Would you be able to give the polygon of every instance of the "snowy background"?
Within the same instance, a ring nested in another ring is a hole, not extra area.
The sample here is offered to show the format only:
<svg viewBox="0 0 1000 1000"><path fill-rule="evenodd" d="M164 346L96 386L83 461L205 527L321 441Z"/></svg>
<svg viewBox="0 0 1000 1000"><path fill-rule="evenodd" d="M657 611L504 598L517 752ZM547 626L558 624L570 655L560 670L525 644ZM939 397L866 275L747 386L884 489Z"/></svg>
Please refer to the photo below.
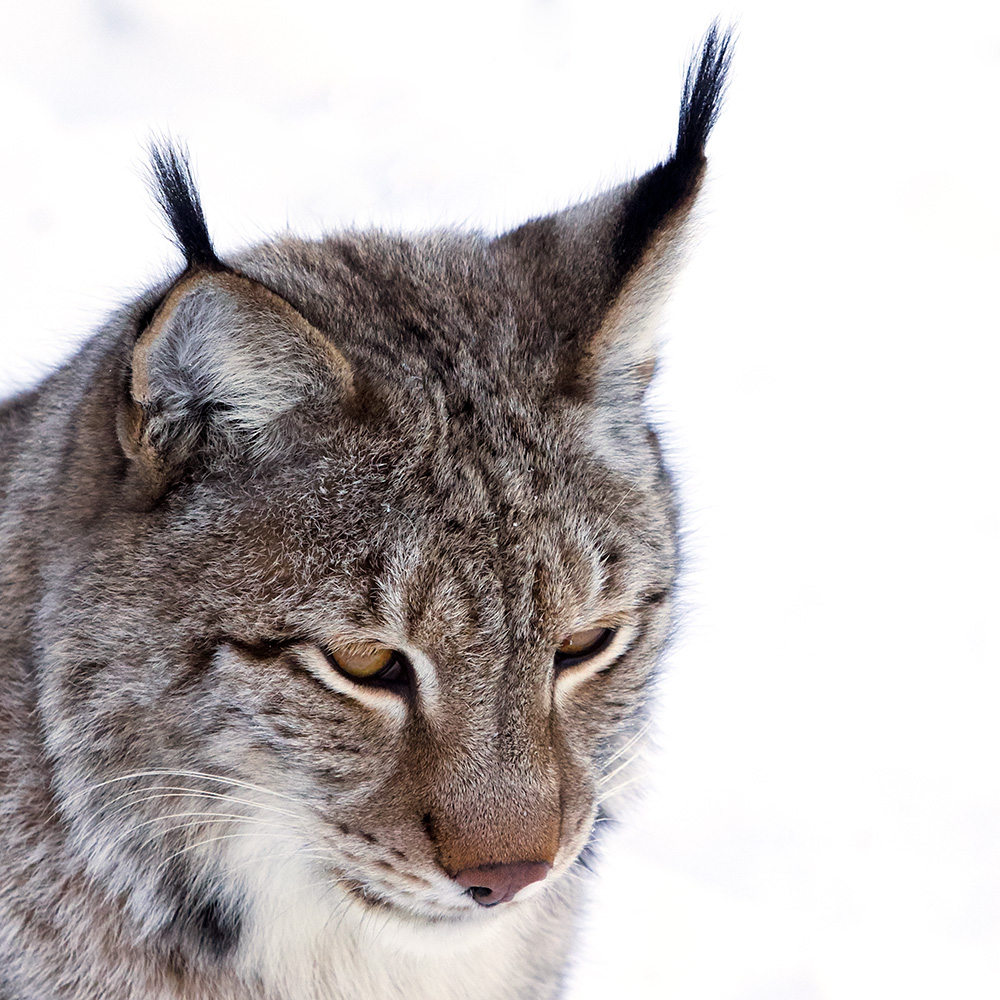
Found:
<svg viewBox="0 0 1000 1000"><path fill-rule="evenodd" d="M670 151L683 62L713 15L739 16L740 36L728 103L713 140L700 243L676 292L665 328L664 365L652 404L666 426L683 487L688 536L687 621L664 678L648 795L631 823L611 838L570 994L572 1000L871 1000L1000 997L1000 508L997 485L998 363L1000 7L994 3L754 2L735 11L717 3L531 1L393 3L46 0L6 8L0 43L1 388L28 384L69 353L112 306L178 264L142 183L143 144L151 131L168 131L191 144L211 228L223 253L286 227L308 235L352 223L407 227L454 222L495 230L567 204L651 166Z"/></svg>

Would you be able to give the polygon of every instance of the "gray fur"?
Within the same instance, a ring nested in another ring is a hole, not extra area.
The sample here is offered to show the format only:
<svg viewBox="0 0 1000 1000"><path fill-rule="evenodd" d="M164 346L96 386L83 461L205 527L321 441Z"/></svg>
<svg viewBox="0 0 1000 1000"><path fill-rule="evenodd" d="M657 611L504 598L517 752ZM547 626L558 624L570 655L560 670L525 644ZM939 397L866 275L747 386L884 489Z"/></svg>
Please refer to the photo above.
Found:
<svg viewBox="0 0 1000 1000"><path fill-rule="evenodd" d="M678 554L671 482L640 404L655 360L654 309L672 272L702 171L699 159L683 196L654 227L645 251L623 276L606 262L634 184L500 238L451 232L412 237L372 232L266 243L209 269L197 266L122 310L49 380L0 406L0 993L4 1000L374 998L544 998L557 996L572 937L584 853L643 739L650 679L669 631ZM409 654L418 678L415 696L359 688L333 671L319 650L350 638L375 640ZM553 873L509 903L483 910L450 877L462 866L535 860L549 852ZM554 677L553 652L565 635L598 622L615 627L622 644L609 661Z"/></svg>

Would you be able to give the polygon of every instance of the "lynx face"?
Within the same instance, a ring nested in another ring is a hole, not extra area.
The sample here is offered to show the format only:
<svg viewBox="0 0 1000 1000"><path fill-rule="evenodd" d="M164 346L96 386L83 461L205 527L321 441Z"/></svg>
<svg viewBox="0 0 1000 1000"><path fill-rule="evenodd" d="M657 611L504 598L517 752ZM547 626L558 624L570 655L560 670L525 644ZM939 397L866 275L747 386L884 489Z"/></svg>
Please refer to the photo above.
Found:
<svg viewBox="0 0 1000 1000"><path fill-rule="evenodd" d="M158 194L188 263L182 274L121 313L61 374L0 410L4 495L0 557L5 588L5 709L13 735L0 753L0 794L9 825L0 842L13 874L0 904L0 952L33 997L76 975L75 996L239 997L551 996L558 983L582 861L641 747L651 675L669 630L677 560L671 484L641 405L656 359L655 318L699 185L728 60L728 37L711 32L688 77L675 155L645 176L592 201L498 237L444 233L414 238L372 233L268 243L224 262L215 253L184 157L168 148L153 151ZM490 970L447 958L476 939ZM432 964L395 958L412 932L416 956L443 942ZM39 883L37 853L56 873Z"/></svg>
<svg viewBox="0 0 1000 1000"><path fill-rule="evenodd" d="M252 399L273 398L275 427L225 430L237 436L266 433L266 446L249 462L211 426L201 429L195 466L151 502L140 437L124 415L125 448L138 456L125 472L125 501L82 561L70 567L50 625L67 637L52 654L48 703L54 721L65 714L65 789L89 852L105 877L150 880L149 896L162 895L160 880L201 871L211 880L217 859L231 854L306 851L317 877L337 882L359 902L433 920L482 918L491 903L548 889L572 865L591 838L607 766L641 727L648 677L668 626L675 561L669 484L635 400L617 428L594 414L587 395L558 391L560 347L553 333L527 357L524 330L539 338L540 317L513 313L510 302L531 298L506 253L475 237L427 242L368 237L315 245L285 243L239 261L240 272L274 292L336 343L336 355L315 335L315 368ZM155 351L184 352L175 325L239 313L237 336L255 338L225 371L230 380L268 381L269 337L291 336L247 279L210 275L181 280L182 295L202 302L165 300L138 341L131 391L154 396L178 362ZM464 274L471 261L481 272L472 303L457 309ZM177 860L165 868L126 871L128 853ZM177 447L184 430L160 431L159 454ZM222 407L205 420L237 425L235 409ZM180 403L148 403L147 425ZM323 297L301 294L323 267ZM381 262L411 256L404 279ZM379 289L396 286L391 311L378 302ZM366 254L378 263L363 270L348 263Z"/></svg>

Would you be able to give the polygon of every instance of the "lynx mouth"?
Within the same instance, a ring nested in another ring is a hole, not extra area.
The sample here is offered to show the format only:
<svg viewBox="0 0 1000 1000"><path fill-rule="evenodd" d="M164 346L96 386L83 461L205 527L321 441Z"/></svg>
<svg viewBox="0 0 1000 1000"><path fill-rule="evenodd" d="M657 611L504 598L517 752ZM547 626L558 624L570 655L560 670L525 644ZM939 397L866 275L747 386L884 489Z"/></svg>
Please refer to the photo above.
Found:
<svg viewBox="0 0 1000 1000"><path fill-rule="evenodd" d="M400 910L397 905L381 896L374 893L370 887L355 879L341 880L340 886L356 901L360 903L368 909L379 912L394 912Z"/></svg>
<svg viewBox="0 0 1000 1000"><path fill-rule="evenodd" d="M376 889L359 879L339 879L339 885L352 901L370 913L396 917L402 923L442 927L475 924L494 919L497 912L509 911L510 905L488 907L477 907L457 906L445 908L439 904L433 908L415 899L411 901L401 901L388 898Z"/></svg>

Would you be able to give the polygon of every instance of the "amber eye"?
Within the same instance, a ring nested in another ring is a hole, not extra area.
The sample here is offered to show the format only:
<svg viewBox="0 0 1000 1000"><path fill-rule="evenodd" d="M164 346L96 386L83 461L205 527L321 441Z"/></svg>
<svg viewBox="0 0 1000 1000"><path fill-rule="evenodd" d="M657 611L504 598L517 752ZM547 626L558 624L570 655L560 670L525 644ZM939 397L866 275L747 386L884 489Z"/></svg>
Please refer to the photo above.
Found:
<svg viewBox="0 0 1000 1000"><path fill-rule="evenodd" d="M376 644L358 643L325 650L326 656L339 671L354 680L361 682L368 682L392 685L404 683L408 677L405 657L396 650Z"/></svg>
<svg viewBox="0 0 1000 1000"><path fill-rule="evenodd" d="M614 629L599 626L595 626L572 633L563 639L555 653L555 664L557 668L567 667L586 660L592 657L606 648L615 633Z"/></svg>

